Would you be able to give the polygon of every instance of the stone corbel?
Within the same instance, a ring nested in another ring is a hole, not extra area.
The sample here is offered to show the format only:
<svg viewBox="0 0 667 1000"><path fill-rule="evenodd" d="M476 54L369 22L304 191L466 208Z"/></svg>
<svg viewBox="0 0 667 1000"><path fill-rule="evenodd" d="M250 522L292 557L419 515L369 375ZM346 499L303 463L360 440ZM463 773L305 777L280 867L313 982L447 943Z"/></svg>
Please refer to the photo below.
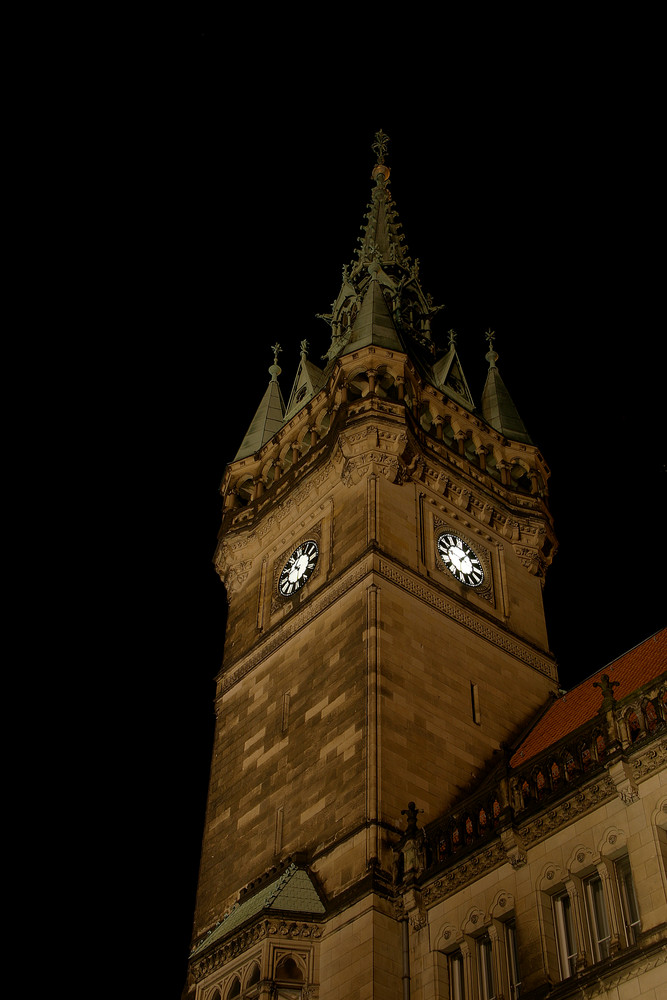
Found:
<svg viewBox="0 0 667 1000"><path fill-rule="evenodd" d="M511 865L515 869L519 869L526 865L527 861L527 853L521 838L517 831L512 826L508 826L500 830L500 836L502 847Z"/></svg>
<svg viewBox="0 0 667 1000"><path fill-rule="evenodd" d="M627 762L621 759L607 765L608 773L614 784L619 797L627 807L639 799L639 788L633 779L631 769Z"/></svg>
<svg viewBox="0 0 667 1000"><path fill-rule="evenodd" d="M421 891L413 887L403 893L403 911L408 920L411 927L416 932L426 925L427 921L427 917L425 908L423 904Z"/></svg>

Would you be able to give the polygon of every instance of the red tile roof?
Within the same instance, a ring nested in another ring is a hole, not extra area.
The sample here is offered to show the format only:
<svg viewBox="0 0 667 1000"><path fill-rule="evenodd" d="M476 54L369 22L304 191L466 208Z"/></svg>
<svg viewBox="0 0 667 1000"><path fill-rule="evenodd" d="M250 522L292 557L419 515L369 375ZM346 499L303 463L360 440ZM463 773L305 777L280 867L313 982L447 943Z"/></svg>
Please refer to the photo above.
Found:
<svg viewBox="0 0 667 1000"><path fill-rule="evenodd" d="M617 702L667 670L667 628L665 628L579 684L553 703L518 747L510 761L510 767L518 767L593 718L601 707L603 695L600 687L593 686L606 673L611 682L618 681L618 686L614 687L614 696Z"/></svg>

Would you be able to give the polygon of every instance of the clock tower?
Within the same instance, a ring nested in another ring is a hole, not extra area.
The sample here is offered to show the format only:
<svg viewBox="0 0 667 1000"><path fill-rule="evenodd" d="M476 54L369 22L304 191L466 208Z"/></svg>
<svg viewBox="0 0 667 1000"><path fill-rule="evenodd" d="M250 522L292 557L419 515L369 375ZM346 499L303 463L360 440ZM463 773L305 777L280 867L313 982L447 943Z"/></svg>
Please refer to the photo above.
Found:
<svg viewBox="0 0 667 1000"><path fill-rule="evenodd" d="M264 397L222 484L223 512L215 563L230 601L224 659L216 684L216 725L188 986L192 997L390 998L400 991L405 920L394 889L411 857L418 868L423 842L406 849L410 832L441 815L496 759L501 747L516 737L557 688L557 672L548 646L542 601L542 584L556 544L546 498L549 469L523 424L499 373L493 333L488 332L488 373L480 402L475 404L459 359L454 331L440 350L432 333L440 310L422 287L418 261L409 257L389 186L386 135L377 133L371 199L355 259L344 267L338 294L325 317L332 336L321 366L310 360L305 340L287 405L279 387L278 343Z"/></svg>

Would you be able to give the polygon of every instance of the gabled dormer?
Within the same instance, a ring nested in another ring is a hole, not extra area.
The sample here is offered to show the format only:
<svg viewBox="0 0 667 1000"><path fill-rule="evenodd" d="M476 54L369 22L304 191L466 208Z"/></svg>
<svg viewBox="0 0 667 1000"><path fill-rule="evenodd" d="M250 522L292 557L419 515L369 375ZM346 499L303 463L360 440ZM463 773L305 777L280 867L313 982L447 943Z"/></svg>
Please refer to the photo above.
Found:
<svg viewBox="0 0 667 1000"><path fill-rule="evenodd" d="M326 381L326 374L307 357L308 342L304 339L301 343L301 357L285 413L284 422L287 422L320 391Z"/></svg>

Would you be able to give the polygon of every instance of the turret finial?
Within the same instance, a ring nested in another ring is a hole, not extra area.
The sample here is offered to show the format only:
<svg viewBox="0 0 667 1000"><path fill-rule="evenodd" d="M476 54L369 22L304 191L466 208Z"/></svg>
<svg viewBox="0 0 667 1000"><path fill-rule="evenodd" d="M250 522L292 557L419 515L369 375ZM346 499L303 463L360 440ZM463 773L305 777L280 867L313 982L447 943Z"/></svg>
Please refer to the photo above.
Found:
<svg viewBox="0 0 667 1000"><path fill-rule="evenodd" d="M489 330L485 333L485 337L489 345L489 350L485 356L485 358L489 363L490 367L495 367L495 363L499 356L494 349L493 343L496 335L495 331Z"/></svg>
<svg viewBox="0 0 667 1000"><path fill-rule="evenodd" d="M282 370L278 365L278 355L282 349L280 344L276 342L271 348L274 354L274 364L269 368L269 372L272 376L271 380L276 383L278 375L280 375Z"/></svg>

